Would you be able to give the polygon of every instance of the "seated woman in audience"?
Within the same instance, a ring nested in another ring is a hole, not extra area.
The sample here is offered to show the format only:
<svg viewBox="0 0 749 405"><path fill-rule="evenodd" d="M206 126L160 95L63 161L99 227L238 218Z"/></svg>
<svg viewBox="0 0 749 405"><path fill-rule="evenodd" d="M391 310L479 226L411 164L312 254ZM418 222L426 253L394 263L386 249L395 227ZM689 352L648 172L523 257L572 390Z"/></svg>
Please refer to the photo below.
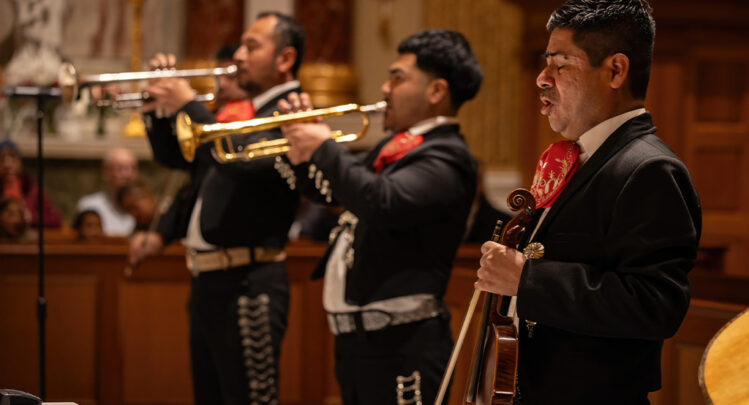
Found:
<svg viewBox="0 0 749 405"><path fill-rule="evenodd" d="M31 214L30 226L38 226L38 189L36 184L27 173L23 170L20 151L17 145L9 139L0 141L0 197L9 197L18 199L22 201ZM42 204L44 226L57 228L61 226L61 216L59 211L52 204L45 194L43 194L43 206Z"/></svg>

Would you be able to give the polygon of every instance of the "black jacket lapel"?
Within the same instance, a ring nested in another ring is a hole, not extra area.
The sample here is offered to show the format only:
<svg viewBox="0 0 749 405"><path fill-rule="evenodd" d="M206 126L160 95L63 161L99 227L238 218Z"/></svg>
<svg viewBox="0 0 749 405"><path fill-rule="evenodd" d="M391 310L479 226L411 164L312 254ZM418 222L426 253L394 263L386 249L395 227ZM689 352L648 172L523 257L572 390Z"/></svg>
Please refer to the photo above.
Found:
<svg viewBox="0 0 749 405"><path fill-rule="evenodd" d="M611 134L582 167L575 173L570 182L562 192L554 203L546 217L536 233L534 240L539 239L544 233L550 224L562 209L569 198L574 195L582 186L588 182L595 173L614 155L622 148L635 139L647 134L653 134L656 129L653 125L650 113L646 112L627 121Z"/></svg>

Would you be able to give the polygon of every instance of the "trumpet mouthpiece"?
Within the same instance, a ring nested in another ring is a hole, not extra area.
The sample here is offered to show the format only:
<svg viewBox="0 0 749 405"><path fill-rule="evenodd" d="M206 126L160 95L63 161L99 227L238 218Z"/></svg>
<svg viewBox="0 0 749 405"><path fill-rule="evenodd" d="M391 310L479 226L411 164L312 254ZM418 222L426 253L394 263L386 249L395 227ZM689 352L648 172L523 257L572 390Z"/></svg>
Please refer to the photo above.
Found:
<svg viewBox="0 0 749 405"><path fill-rule="evenodd" d="M379 102L361 107L361 112L367 113L372 112L381 112L385 110L387 106L387 102L385 101L379 101Z"/></svg>

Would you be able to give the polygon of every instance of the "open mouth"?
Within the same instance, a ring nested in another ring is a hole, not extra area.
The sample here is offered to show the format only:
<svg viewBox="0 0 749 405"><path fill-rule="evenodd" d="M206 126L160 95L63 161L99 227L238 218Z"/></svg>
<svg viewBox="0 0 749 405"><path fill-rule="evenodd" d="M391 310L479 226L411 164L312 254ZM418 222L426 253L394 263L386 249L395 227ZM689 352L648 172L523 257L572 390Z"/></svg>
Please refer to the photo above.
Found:
<svg viewBox="0 0 749 405"><path fill-rule="evenodd" d="M544 97L540 97L542 98L540 99L542 104L541 109L540 111L542 115L548 116L550 113L554 105L550 100Z"/></svg>

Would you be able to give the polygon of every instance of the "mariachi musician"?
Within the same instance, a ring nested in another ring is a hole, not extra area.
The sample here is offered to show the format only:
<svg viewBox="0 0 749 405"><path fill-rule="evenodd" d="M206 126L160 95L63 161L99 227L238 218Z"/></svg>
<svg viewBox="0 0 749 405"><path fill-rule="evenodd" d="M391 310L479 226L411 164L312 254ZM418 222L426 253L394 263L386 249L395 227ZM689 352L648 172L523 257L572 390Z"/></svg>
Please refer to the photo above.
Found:
<svg viewBox="0 0 749 405"><path fill-rule="evenodd" d="M190 320L190 343L195 405L205 405L219 403L239 405L253 403L278 404L277 372L280 344L286 328L289 293L284 249L288 231L296 212L298 196L277 173L272 159L218 163L211 154L212 143L199 146L192 163L183 157L172 129L173 119L157 119L152 113L146 116L149 137L156 160L167 166L190 171L192 184L180 194L160 222L156 233L136 235L131 242L131 262L138 263L144 256L160 251L163 246L178 238L183 238L187 251L187 266L192 274L189 310ZM241 45L234 54L240 84L251 97L255 116L266 117L276 112L278 100L300 90L299 82L295 80L304 49L304 32L300 25L288 16L276 13L261 13L243 34ZM165 79L151 84L147 90L157 105L172 113L185 112L196 122L214 122L214 115L193 99L194 93L185 80ZM272 139L282 137L279 129L247 135L234 135L231 140L234 145L243 146L263 138ZM158 54L151 64L156 67L172 65L174 60ZM235 117L249 119L253 116Z"/></svg>
<svg viewBox="0 0 749 405"><path fill-rule="evenodd" d="M291 148L287 155L296 171L283 171L296 177L296 186L306 195L318 201L342 205L346 210L340 217L338 227L331 233L331 242L313 277L325 277L323 299L331 331L335 334L335 370L344 404L433 403L452 344L449 316L443 300L454 256L464 231L467 216L476 188L476 164L459 130L456 115L460 106L477 94L483 76L467 41L459 32L445 30L427 30L408 37L398 46L399 58L389 67L390 77L381 87L386 100L385 127L393 133L377 144L366 156L357 157L332 139L330 128L323 124L295 124L282 128ZM292 95L284 106L286 110L309 109L309 97Z"/></svg>
<svg viewBox="0 0 749 405"><path fill-rule="evenodd" d="M540 160L532 188L541 214L529 228L530 240L544 245L544 258L526 259L520 251L492 242L483 244L477 288L507 296L517 296L517 311L520 321L516 403L526 405L545 404L649 404L648 393L660 389L660 357L663 340L675 334L689 307L690 291L686 273L694 266L701 227L701 205L686 167L655 133L650 114L644 108L654 41L654 21L646 0L571 0L554 12L548 22L549 40L544 56L547 65L537 79L543 105L541 112L548 117L551 128L566 139L551 146Z"/></svg>

